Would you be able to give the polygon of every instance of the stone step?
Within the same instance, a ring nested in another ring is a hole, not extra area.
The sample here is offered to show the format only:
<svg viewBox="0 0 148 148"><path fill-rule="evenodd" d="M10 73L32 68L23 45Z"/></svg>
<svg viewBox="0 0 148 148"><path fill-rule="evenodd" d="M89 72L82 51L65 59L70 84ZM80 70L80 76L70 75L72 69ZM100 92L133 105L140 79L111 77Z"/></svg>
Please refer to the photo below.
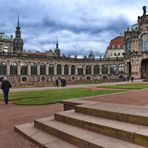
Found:
<svg viewBox="0 0 148 148"><path fill-rule="evenodd" d="M115 120L127 122L137 124L144 125L148 126L148 108L146 108L138 106L125 105L110 103L98 103L96 104L86 104L75 106L75 111L81 113L94 116L106 118Z"/></svg>
<svg viewBox="0 0 148 148"><path fill-rule="evenodd" d="M15 128L16 131L28 139L32 142L36 144L40 147L47 148L62 148L60 147L65 148L78 148L78 147L71 144L50 134L35 127L33 123L28 123L30 124L25 124L17 126Z"/></svg>
<svg viewBox="0 0 148 148"><path fill-rule="evenodd" d="M148 147L148 127L146 126L138 125L124 122L108 119L103 118L99 117L96 117L75 112L73 109L72 111L68 111L57 113L55 115L55 120L63 122L69 124L77 126L81 128L82 128L96 132L109 136L116 138L122 139L123 140L141 145L146 146Z"/></svg>
<svg viewBox="0 0 148 148"><path fill-rule="evenodd" d="M84 129L78 127L54 120L53 121L45 122L36 120L35 123L35 127L37 127L47 132L52 135L62 139L68 142L81 148L144 148L144 146L137 145L132 143L121 140L107 136L94 132Z"/></svg>

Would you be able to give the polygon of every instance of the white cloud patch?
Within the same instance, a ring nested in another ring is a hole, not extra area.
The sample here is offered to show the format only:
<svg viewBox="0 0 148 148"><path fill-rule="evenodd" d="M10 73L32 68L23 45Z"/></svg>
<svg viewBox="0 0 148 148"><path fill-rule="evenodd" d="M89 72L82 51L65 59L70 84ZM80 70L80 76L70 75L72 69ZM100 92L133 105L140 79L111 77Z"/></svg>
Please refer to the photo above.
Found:
<svg viewBox="0 0 148 148"><path fill-rule="evenodd" d="M138 15L142 15L142 6L148 3L144 0L139 1L131 0L130 1L124 0L112 0L108 1L100 0L80 0L82 1L74 0L35 0L26 1L12 0L7 1L3 0L0 0L1 19L0 20L0 32L4 32L8 34L14 34L18 13L20 16L20 20L22 35L25 44L23 48L30 50L36 50L43 51L55 48L56 39L59 35L59 44L62 52L66 54L77 55L88 55L91 49L97 55L102 54L106 49L111 39L123 32L128 26L136 23Z"/></svg>

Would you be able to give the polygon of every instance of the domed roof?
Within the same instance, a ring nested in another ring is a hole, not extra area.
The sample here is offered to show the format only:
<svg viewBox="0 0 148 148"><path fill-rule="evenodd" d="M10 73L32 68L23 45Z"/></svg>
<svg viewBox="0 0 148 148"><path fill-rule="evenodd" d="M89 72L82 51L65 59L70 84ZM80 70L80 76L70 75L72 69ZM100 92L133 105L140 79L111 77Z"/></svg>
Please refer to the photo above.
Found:
<svg viewBox="0 0 148 148"><path fill-rule="evenodd" d="M5 40L9 40L11 38L9 36L3 33L0 33L0 39Z"/></svg>

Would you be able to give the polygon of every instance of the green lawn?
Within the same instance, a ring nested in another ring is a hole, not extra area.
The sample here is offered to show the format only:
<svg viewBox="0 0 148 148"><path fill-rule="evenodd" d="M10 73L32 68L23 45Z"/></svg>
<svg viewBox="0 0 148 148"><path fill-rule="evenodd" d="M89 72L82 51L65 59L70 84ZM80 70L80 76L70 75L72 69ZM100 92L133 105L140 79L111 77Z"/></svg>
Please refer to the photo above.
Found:
<svg viewBox="0 0 148 148"><path fill-rule="evenodd" d="M117 89L131 89L135 90L140 89L144 89L148 88L148 84L126 84L122 85L124 84L118 84L120 85L116 85L102 86L97 87L100 88L104 88Z"/></svg>
<svg viewBox="0 0 148 148"><path fill-rule="evenodd" d="M70 89L62 89L48 90L32 91L24 92L20 92L10 93L9 96L10 99L8 99L12 101L16 104L25 105L41 105L45 104L56 103L62 100L76 98L82 97L91 96L99 95L112 93L123 92L128 91L126 90L93 90L82 88L72 88ZM2 98L2 94L1 93L0 98Z"/></svg>

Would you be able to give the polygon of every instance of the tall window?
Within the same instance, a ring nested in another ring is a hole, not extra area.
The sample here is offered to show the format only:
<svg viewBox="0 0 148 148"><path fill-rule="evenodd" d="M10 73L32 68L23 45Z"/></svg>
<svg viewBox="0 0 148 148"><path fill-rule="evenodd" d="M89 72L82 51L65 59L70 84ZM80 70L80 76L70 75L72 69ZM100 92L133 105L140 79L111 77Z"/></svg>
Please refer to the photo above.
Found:
<svg viewBox="0 0 148 148"><path fill-rule="evenodd" d="M57 66L57 75L62 75L62 67L59 63Z"/></svg>
<svg viewBox="0 0 148 148"><path fill-rule="evenodd" d="M131 53L132 49L131 43L131 39L129 37L126 42L127 53Z"/></svg>
<svg viewBox="0 0 148 148"><path fill-rule="evenodd" d="M21 68L21 75L27 75L28 73L28 68L27 63L22 63L20 64Z"/></svg>
<svg viewBox="0 0 148 148"><path fill-rule="evenodd" d="M17 63L13 62L12 62L10 66L10 75L17 75Z"/></svg>
<svg viewBox="0 0 148 148"><path fill-rule="evenodd" d="M148 51L148 33L144 34L141 36L141 45L142 51Z"/></svg>
<svg viewBox="0 0 148 148"><path fill-rule="evenodd" d="M69 69L68 65L65 65L64 68L64 75L68 75L69 73Z"/></svg>
<svg viewBox="0 0 148 148"><path fill-rule="evenodd" d="M0 75L6 75L6 70L7 72L6 68L7 69L6 63L4 62L0 62Z"/></svg>
<svg viewBox="0 0 148 148"><path fill-rule="evenodd" d="M108 72L108 67L105 63L103 66L102 64L102 74L107 74Z"/></svg>
<svg viewBox="0 0 148 148"><path fill-rule="evenodd" d="M75 66L73 64L71 67L71 75L75 75Z"/></svg>
<svg viewBox="0 0 148 148"><path fill-rule="evenodd" d="M99 67L100 66L96 65L94 67L94 75L99 75Z"/></svg>
<svg viewBox="0 0 148 148"><path fill-rule="evenodd" d="M54 75L54 66L55 65L51 64L49 66L49 75Z"/></svg>
<svg viewBox="0 0 148 148"><path fill-rule="evenodd" d="M83 66L79 65L78 68L78 75L83 75Z"/></svg>
<svg viewBox="0 0 148 148"><path fill-rule="evenodd" d="M116 74L117 68L117 66L115 65L111 65L110 68L110 74Z"/></svg>
<svg viewBox="0 0 148 148"><path fill-rule="evenodd" d="M119 64L118 66L118 70L119 74L123 74L124 72L124 64Z"/></svg>
<svg viewBox="0 0 148 148"><path fill-rule="evenodd" d="M37 75L37 64L35 63L31 63L31 75Z"/></svg>
<svg viewBox="0 0 148 148"><path fill-rule="evenodd" d="M91 75L91 67L92 66L88 65L86 67L86 75Z"/></svg>
<svg viewBox="0 0 148 148"><path fill-rule="evenodd" d="M46 67L45 63L41 63L40 66L40 75L46 75Z"/></svg>

